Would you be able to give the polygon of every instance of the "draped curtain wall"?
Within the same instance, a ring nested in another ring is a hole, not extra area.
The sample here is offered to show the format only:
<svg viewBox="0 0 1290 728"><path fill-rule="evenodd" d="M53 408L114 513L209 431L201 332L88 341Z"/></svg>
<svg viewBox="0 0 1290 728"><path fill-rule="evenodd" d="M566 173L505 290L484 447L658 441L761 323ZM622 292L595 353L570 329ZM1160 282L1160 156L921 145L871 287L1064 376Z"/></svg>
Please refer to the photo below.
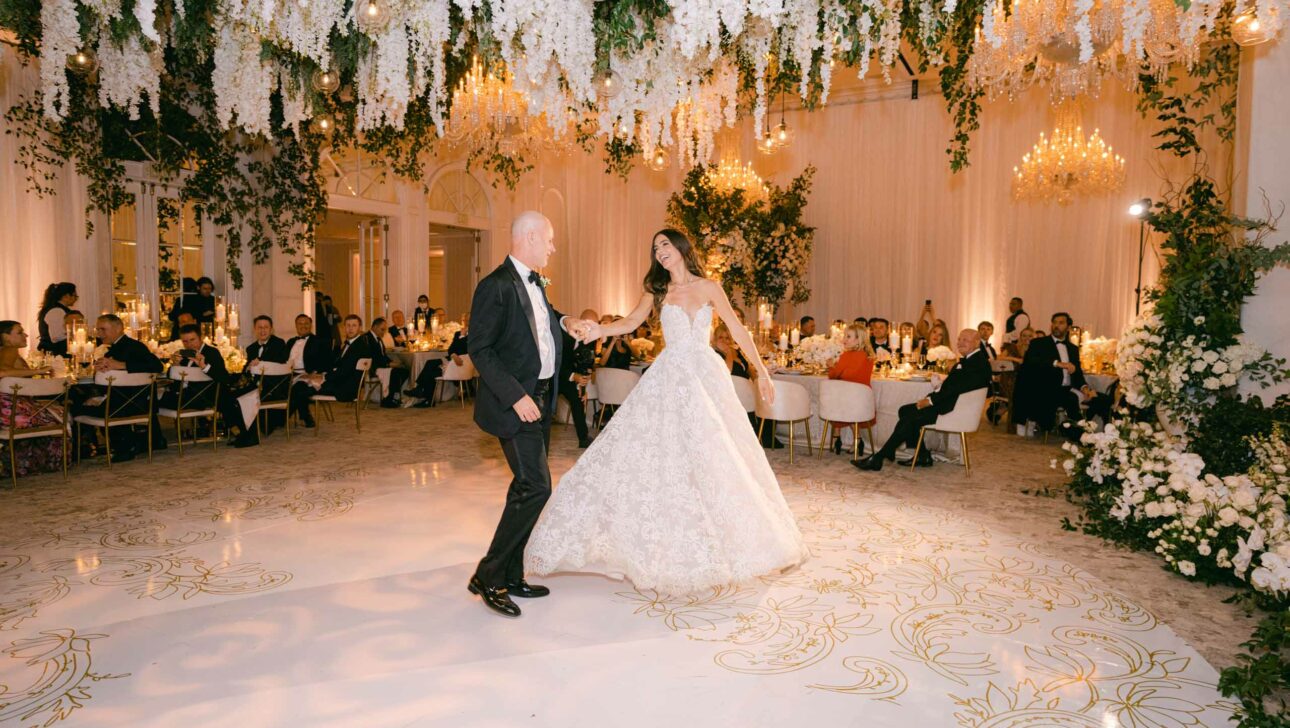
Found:
<svg viewBox="0 0 1290 728"><path fill-rule="evenodd" d="M77 306L91 322L100 311L111 310L111 261L106 216L95 215L96 234L88 241L85 237L86 183L67 166L51 185L57 193L43 198L27 192L26 169L17 163L19 143L13 134L0 134L0 257L3 273L0 283L0 319L19 320L30 335L33 349L37 339L37 314L42 294L48 284L58 281L71 281L77 284L80 299ZM0 114L35 89L38 75L35 67L22 67L13 48L0 43Z"/></svg>

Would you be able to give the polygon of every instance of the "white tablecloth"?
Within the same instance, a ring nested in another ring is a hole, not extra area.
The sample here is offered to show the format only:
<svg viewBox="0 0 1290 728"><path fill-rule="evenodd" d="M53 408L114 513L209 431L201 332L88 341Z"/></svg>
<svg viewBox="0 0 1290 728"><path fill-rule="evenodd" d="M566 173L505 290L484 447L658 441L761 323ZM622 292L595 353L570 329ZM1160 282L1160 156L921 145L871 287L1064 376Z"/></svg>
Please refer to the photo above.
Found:
<svg viewBox="0 0 1290 728"><path fill-rule="evenodd" d="M1085 375L1086 382L1096 391L1103 394L1107 393L1111 386L1118 381L1118 376L1113 374L1086 374Z"/></svg>
<svg viewBox="0 0 1290 728"><path fill-rule="evenodd" d="M447 358L447 350L417 351L411 352L404 350L389 350L391 358L397 359L410 371L409 386L414 386L418 376L426 363L433 360L442 360Z"/></svg>
<svg viewBox="0 0 1290 728"><path fill-rule="evenodd" d="M892 432L899 418L899 410L902 406L916 402L934 390L934 382L874 378L871 383L876 402L876 420L873 430L874 443L880 448ZM814 443L818 444L825 424L818 418L820 382L828 380L828 376L816 375L797 375L785 373L775 373L772 378L779 381L795 383L806 387L811 400L812 416L810 422L810 429ZM928 433L925 440L930 450L951 453L956 457L959 449L958 439L946 437L940 433ZM843 433L844 442L850 442L849 434Z"/></svg>

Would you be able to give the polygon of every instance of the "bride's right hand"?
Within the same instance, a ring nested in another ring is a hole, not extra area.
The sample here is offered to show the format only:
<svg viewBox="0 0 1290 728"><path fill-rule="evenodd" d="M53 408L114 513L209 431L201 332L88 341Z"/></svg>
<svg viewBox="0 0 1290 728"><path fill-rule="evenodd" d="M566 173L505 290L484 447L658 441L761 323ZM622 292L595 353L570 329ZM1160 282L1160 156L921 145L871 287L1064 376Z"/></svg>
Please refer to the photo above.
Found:
<svg viewBox="0 0 1290 728"><path fill-rule="evenodd" d="M757 384L761 398L769 405L773 405L775 397L775 391L772 380L767 372L763 372L757 379Z"/></svg>

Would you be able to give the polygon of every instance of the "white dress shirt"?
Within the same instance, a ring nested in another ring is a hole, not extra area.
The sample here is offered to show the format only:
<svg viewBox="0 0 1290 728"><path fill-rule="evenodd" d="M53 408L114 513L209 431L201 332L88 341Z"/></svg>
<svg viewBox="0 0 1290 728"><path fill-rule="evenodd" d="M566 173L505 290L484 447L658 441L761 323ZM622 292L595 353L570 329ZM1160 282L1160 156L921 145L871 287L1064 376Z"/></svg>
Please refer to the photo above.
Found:
<svg viewBox="0 0 1290 728"><path fill-rule="evenodd" d="M537 342L541 365L538 379L547 379L553 377L555 373L554 352L555 342L549 325L550 313L540 286L529 280L530 268L512 256L507 256L518 271L524 284L532 306L537 334Z"/></svg>
<svg viewBox="0 0 1290 728"><path fill-rule="evenodd" d="M295 373L304 373L305 369L304 358L304 350L308 339L308 335L299 338L293 344L287 361Z"/></svg>
<svg viewBox="0 0 1290 728"><path fill-rule="evenodd" d="M1067 347L1063 345L1067 342L1063 340L1053 337L1059 358L1060 363L1070 363L1070 360ZM1071 373L1065 369L1062 369L1063 377L1062 386L1070 388L1071 383ZM1053 362L1055 367L1057 362Z"/></svg>

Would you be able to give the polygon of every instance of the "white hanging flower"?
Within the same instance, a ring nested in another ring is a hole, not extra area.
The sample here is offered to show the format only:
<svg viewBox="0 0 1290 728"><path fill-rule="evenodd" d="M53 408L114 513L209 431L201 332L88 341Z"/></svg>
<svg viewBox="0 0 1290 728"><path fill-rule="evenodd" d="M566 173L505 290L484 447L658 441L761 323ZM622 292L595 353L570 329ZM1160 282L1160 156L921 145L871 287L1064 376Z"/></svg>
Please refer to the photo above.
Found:
<svg viewBox="0 0 1290 728"><path fill-rule="evenodd" d="M62 60L80 49L79 24L74 0L46 0L41 3L42 47L42 61L40 65L43 110L46 116L52 119L63 119L68 111L69 89L66 64Z"/></svg>

